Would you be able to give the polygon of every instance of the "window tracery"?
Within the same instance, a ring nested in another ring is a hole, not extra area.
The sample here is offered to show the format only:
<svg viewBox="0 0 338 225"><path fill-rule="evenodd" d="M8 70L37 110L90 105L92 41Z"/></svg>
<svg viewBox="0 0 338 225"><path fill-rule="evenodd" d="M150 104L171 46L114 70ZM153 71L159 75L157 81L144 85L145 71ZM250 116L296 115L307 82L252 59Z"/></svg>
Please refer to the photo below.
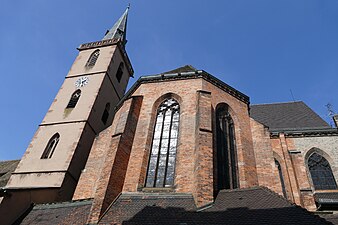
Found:
<svg viewBox="0 0 338 225"><path fill-rule="evenodd" d="M81 90L77 90L72 94L71 98L68 103L66 108L75 108L76 105L81 95Z"/></svg>
<svg viewBox="0 0 338 225"><path fill-rule="evenodd" d="M223 104L218 105L216 109L216 124L217 146L217 184L218 190L225 189L233 189L239 187L237 172L237 156L236 152L235 131L234 124L231 116L229 112L229 108L227 104Z"/></svg>
<svg viewBox="0 0 338 225"><path fill-rule="evenodd" d="M41 159L47 159L51 158L59 141L60 137L59 133L57 133L52 136L52 137L49 141L41 157Z"/></svg>
<svg viewBox="0 0 338 225"><path fill-rule="evenodd" d="M94 51L89 58L86 64L86 67L89 68L93 67L95 65L98 58L100 54L100 50L98 49Z"/></svg>
<svg viewBox="0 0 338 225"><path fill-rule="evenodd" d="M151 150L148 167L146 182L146 187L168 187L173 186L174 182L175 163L176 159L177 145L178 136L179 120L179 111L180 107L177 101L171 98L166 100L158 107L152 143Z"/></svg>
<svg viewBox="0 0 338 225"><path fill-rule="evenodd" d="M275 159L275 166L277 167L279 175L279 179L281 184L283 195L286 199L287 197L286 190L285 186L284 179L281 166L279 162L278 163L277 159Z"/></svg>
<svg viewBox="0 0 338 225"><path fill-rule="evenodd" d="M337 189L337 185L334 177L329 163L324 157L317 153L314 153L309 157L308 162L308 166L311 176L312 180L315 190L333 190Z"/></svg>

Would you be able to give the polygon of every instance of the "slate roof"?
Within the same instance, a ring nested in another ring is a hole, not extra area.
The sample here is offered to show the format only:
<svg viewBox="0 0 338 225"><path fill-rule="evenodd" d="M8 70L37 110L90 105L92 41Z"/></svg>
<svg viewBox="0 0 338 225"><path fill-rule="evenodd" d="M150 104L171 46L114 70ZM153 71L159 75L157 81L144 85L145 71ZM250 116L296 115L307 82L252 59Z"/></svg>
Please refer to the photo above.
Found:
<svg viewBox="0 0 338 225"><path fill-rule="evenodd" d="M191 65L184 65L184 66L177 68L173 70L171 70L160 74L172 74L179 73L192 72L196 72L197 70L196 68Z"/></svg>
<svg viewBox="0 0 338 225"><path fill-rule="evenodd" d="M29 225L49 225L53 224L64 225L70 225L68 224L77 225L75 224L81 225L85 224L89 214L92 202L91 200L85 200L83 201L79 201L58 203L48 204L43 204L35 205L25 218L21 221L16 221L18 222L14 224Z"/></svg>
<svg viewBox="0 0 338 225"><path fill-rule="evenodd" d="M0 188L5 187L10 177L12 172L14 172L17 166L20 161L21 160L11 160L7 161L0 161Z"/></svg>
<svg viewBox="0 0 338 225"><path fill-rule="evenodd" d="M99 224L148 225L162 224L193 225L218 224L247 225L258 224L262 225L281 224L295 224L299 225L318 224L332 224L321 218L313 214L302 208L292 204L282 197L271 191L265 188L258 187L253 188L230 190L224 190L219 193L214 203L202 209L195 208L192 196L166 195L143 194L129 195L122 194L110 207L107 212L100 221Z"/></svg>
<svg viewBox="0 0 338 225"><path fill-rule="evenodd" d="M283 131L302 130L331 129L331 127L319 116L302 101L296 102L276 103L268 104L250 105L250 116L257 121L269 127L269 131Z"/></svg>
<svg viewBox="0 0 338 225"><path fill-rule="evenodd" d="M133 194L122 194L110 207L106 212L98 224L123 224L145 224L178 224L174 222L180 217L180 213L191 212L195 211L196 207L194 201L193 196L189 194L161 193L137 193ZM126 221L132 221L137 218L135 223L133 222L130 223ZM163 216L163 210L164 212L167 216ZM167 221L170 217L169 223ZM144 209L146 212L144 215Z"/></svg>

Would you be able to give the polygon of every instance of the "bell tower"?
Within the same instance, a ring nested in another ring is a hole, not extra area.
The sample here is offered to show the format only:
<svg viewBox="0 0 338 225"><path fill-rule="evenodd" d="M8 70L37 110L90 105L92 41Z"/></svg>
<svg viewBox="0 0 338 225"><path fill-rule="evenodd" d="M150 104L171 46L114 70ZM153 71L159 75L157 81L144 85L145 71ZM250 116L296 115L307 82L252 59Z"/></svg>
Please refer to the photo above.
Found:
<svg viewBox="0 0 338 225"><path fill-rule="evenodd" d="M123 96L130 78L133 74L133 69L125 50L127 21L129 6L120 18L111 29L107 31L103 39L99 41L83 44L78 47L79 53L42 122L39 126L17 168L11 177L5 189L9 193L13 193L6 201L15 199L14 192L25 193L30 196L28 201L36 203L71 200L74 191L81 172L85 165L93 142L96 135L111 124L114 114L114 108Z"/></svg>

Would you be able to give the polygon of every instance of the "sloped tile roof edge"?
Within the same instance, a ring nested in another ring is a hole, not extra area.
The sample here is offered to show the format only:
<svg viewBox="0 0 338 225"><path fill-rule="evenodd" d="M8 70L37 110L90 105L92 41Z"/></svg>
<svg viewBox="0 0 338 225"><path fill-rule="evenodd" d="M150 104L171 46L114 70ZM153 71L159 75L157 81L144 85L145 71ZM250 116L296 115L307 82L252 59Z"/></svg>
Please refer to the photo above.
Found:
<svg viewBox="0 0 338 225"><path fill-rule="evenodd" d="M287 203L291 205L289 206L293 206L314 217L316 219L318 219L329 224L334 224L321 217L294 203L285 198L277 193L273 191L267 187L263 186L256 186L252 187L239 189L225 190L221 190L221 192L244 192L250 190L263 190L268 193L277 197Z"/></svg>
<svg viewBox="0 0 338 225"><path fill-rule="evenodd" d="M250 98L246 95L227 84L210 74L203 70L197 70L193 71L177 73L163 73L154 75L142 76L137 80L124 96L119 102L115 108L115 112L120 108L125 100L131 97L131 96L141 84L148 83L160 82L174 80L181 80L196 79L201 78L213 84L219 88L225 91L234 97L247 104L248 106L250 103ZM172 71L180 69L178 68Z"/></svg>

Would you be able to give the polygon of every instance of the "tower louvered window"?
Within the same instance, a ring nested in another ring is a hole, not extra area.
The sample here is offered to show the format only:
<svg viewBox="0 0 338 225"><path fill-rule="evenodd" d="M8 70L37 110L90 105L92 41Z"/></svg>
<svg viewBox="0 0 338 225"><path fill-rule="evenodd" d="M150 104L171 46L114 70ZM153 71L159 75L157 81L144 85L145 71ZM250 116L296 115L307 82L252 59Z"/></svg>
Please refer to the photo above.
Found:
<svg viewBox="0 0 338 225"><path fill-rule="evenodd" d="M89 68L94 66L95 65L98 58L100 54L100 50L95 50L91 55L88 60L86 64L86 67Z"/></svg>
<svg viewBox="0 0 338 225"><path fill-rule="evenodd" d="M101 120L104 124L106 124L109 117L110 103L107 103L105 107L104 111L102 115Z"/></svg>
<svg viewBox="0 0 338 225"><path fill-rule="evenodd" d="M59 141L60 137L61 136L57 133L55 134L54 134L52 138L49 141L41 157L41 159L47 159L51 158Z"/></svg>
<svg viewBox="0 0 338 225"><path fill-rule="evenodd" d="M333 190L337 189L337 185L333 174L329 163L324 157L316 153L314 153L309 157L308 162L308 166L311 176L312 180L315 190Z"/></svg>
<svg viewBox="0 0 338 225"><path fill-rule="evenodd" d="M224 104L219 104L216 109L216 124L217 146L217 186L218 190L225 189L231 189L238 188L237 163L236 147L235 138L235 130L233 121L229 113L228 109L228 105Z"/></svg>
<svg viewBox="0 0 338 225"><path fill-rule="evenodd" d="M121 62L118 68L116 75L116 77L119 83L121 81L123 74L124 66L123 62Z"/></svg>
<svg viewBox="0 0 338 225"><path fill-rule="evenodd" d="M177 101L173 99L167 99L160 105L157 111L156 121L154 131L147 173L146 183L146 187L169 187L173 186L174 182L175 163L176 159L177 145L178 136L179 120L180 115L179 110L180 110L179 105Z"/></svg>
<svg viewBox="0 0 338 225"><path fill-rule="evenodd" d="M279 162L275 159L275 166L277 167L279 175L279 177L282 189L283 195L286 198L287 197L285 185L283 175L281 166Z"/></svg>
<svg viewBox="0 0 338 225"><path fill-rule="evenodd" d="M76 105L81 95L81 90L77 90L72 94L71 98L68 103L66 108L75 108Z"/></svg>

